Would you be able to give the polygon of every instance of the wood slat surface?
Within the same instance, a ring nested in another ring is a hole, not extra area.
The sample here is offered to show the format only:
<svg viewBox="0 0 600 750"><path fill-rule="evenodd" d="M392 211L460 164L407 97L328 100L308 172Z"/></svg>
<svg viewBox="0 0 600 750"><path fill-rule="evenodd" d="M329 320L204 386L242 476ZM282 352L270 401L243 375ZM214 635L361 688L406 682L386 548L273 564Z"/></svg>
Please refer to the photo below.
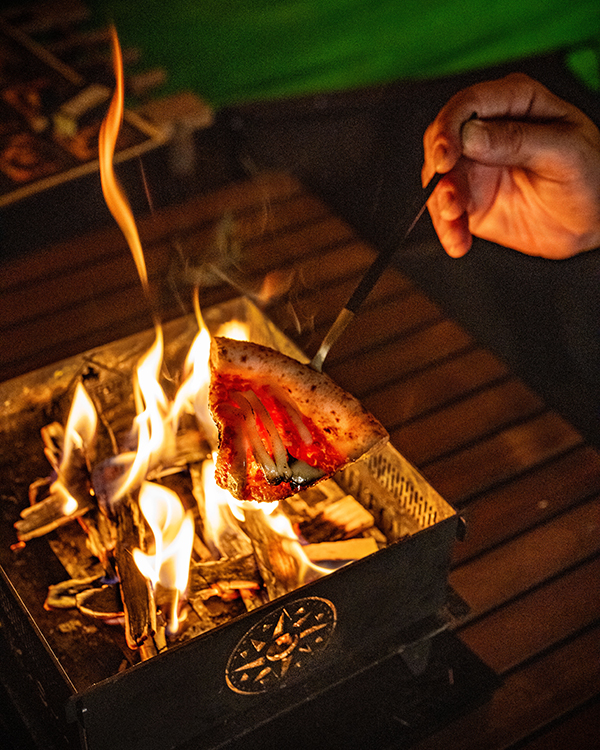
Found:
<svg viewBox="0 0 600 750"><path fill-rule="evenodd" d="M551 410L492 353L483 348L397 271L387 270L355 321L329 355L324 368L340 384L361 398L389 429L392 441L467 521L467 538L455 546L449 583L468 605L468 612L454 624L457 636L501 677L500 687L480 706L419 743L419 750L492 750L511 747L532 750L553 747L587 748L600 715L600 457L560 415ZM214 256L219 222L231 221L239 257L227 270L238 289L218 284L202 292L203 305L237 295L239 287L259 297L274 321L312 355L331 322L350 295L375 252L289 175L269 174L189 201L138 222L150 272L166 319L189 310L188 287L172 290L173 268L200 266ZM148 313L126 245L115 228L50 248L6 265L0 278L2 300L0 381L150 326Z"/></svg>

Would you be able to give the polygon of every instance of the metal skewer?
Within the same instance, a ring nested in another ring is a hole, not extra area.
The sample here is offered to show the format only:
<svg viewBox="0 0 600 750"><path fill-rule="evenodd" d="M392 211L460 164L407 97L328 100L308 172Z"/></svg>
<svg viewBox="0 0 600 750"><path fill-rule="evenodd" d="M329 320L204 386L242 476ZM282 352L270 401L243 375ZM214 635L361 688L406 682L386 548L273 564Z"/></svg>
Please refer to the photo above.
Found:
<svg viewBox="0 0 600 750"><path fill-rule="evenodd" d="M391 243L388 247L383 249L367 270L344 308L340 312L324 338L319 349L310 363L311 367L320 372L324 361L330 349L353 319L364 301L380 277L391 261L395 253L405 242L424 212L428 201L443 174L436 173L419 195L417 211L398 243Z"/></svg>

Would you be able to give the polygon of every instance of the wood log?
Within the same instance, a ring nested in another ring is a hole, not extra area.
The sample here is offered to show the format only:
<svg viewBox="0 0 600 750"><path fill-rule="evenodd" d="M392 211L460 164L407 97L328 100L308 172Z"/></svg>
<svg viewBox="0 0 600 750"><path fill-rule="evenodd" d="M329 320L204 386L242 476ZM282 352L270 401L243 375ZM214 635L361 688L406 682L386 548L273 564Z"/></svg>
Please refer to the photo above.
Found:
<svg viewBox="0 0 600 750"><path fill-rule="evenodd" d="M79 500L75 511L71 513L65 513L66 499L63 493L53 492L46 499L24 509L21 513L21 519L14 524L18 539L23 542L42 536L62 525L70 523L75 519L87 513L94 505L94 501L91 495L84 500Z"/></svg>
<svg viewBox="0 0 600 750"><path fill-rule="evenodd" d="M107 574L111 576L114 574L113 555L117 537L117 532L114 522L98 508L94 507L86 516L79 518L79 524L85 533L89 552L99 560Z"/></svg>
<svg viewBox="0 0 600 750"><path fill-rule="evenodd" d="M83 515L95 506L95 501L91 491L91 484L88 458L80 447L73 446L68 464L64 467L60 466L64 444L64 428L57 422L45 426L41 431L45 454L55 472L55 476L36 480L29 486L29 497L32 504L21 511L21 519L14 524L19 541L24 542L43 536L53 530ZM47 497L37 500L47 491ZM76 501L76 506L72 507L72 500Z"/></svg>
<svg viewBox="0 0 600 750"><path fill-rule="evenodd" d="M312 562L333 562L337 561L342 562L347 562L360 559L376 552L379 548L377 543L374 538L369 537L344 540L303 545L303 551Z"/></svg>
<svg viewBox="0 0 600 750"><path fill-rule="evenodd" d="M270 600L277 598L320 576L321 572L311 569L302 558L302 548L297 540L291 540L274 530L268 522L268 518L262 510L247 509L245 513L244 528L252 541L260 573L262 577Z"/></svg>
<svg viewBox="0 0 600 750"><path fill-rule="evenodd" d="M237 580L250 581L260 586L262 582L255 556L252 554L242 555L227 559L216 561L210 561L198 563L192 562L190 569L190 576L188 585L189 597L193 598L203 590L211 588L220 582L228 582Z"/></svg>
<svg viewBox="0 0 600 750"><path fill-rule="evenodd" d="M182 624L181 631L177 637L177 642L183 642L209 631L234 619L244 614L245 610L243 600L239 597L234 600L229 601L213 598L205 602L200 597L189 602L189 611L186 619Z"/></svg>
<svg viewBox="0 0 600 750"><path fill-rule="evenodd" d="M216 559L220 557L229 558L242 558L253 553L252 543L241 528L240 524L228 507L221 506L219 510L223 527L218 540L213 540L205 533L204 542ZM197 503L199 515L205 525L207 516L206 508L207 502L202 474L203 464L195 463L190 465L189 470L192 483L192 491Z"/></svg>
<svg viewBox="0 0 600 750"><path fill-rule="evenodd" d="M345 495L343 498L325 506L317 516L311 521L299 525L304 537L311 543L351 538L358 535L374 526L375 522L373 515L351 495Z"/></svg>
<svg viewBox="0 0 600 750"><path fill-rule="evenodd" d="M144 644L152 651L149 641L157 634L156 608L152 586L139 570L133 558L133 550L141 547L141 537L139 520L140 512L136 501L130 496L126 496L117 505L115 512L116 516L117 540L115 551L116 566L119 577L125 617L125 633L128 646L132 649L138 649Z"/></svg>

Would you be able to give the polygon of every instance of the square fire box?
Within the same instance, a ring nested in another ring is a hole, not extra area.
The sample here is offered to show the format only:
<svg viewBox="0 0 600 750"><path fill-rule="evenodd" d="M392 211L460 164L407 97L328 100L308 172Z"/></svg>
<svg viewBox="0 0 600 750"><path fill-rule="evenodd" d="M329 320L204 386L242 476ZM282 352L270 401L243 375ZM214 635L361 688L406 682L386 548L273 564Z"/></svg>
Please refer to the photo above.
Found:
<svg viewBox="0 0 600 750"><path fill-rule="evenodd" d="M77 555L78 522L27 542L24 548L10 549L16 541L14 525L26 504L29 484L47 470L39 435L41 428L54 420L64 421L73 384L82 379L116 408L129 398L123 395L139 357L147 350L154 334L151 330L0 384L0 400L4 413L1 426L0 613L2 629L21 670L37 694L48 721L76 747L157 750L188 747L217 748L307 701L326 699L327 691L412 645L425 641L444 624L441 612L446 601L449 560L459 524L456 512L391 445L357 462L335 476L335 484L373 516L376 550L266 603L238 614L205 632L173 644L147 660L137 661L125 644L121 626L96 621L77 610L44 610L47 587L68 578L69 554ZM246 322L249 339L281 350L305 362L306 358L250 301L239 299L207 309L203 318L213 334L223 322L235 319ZM165 324L165 360L171 372L179 368L198 327L192 315Z"/></svg>

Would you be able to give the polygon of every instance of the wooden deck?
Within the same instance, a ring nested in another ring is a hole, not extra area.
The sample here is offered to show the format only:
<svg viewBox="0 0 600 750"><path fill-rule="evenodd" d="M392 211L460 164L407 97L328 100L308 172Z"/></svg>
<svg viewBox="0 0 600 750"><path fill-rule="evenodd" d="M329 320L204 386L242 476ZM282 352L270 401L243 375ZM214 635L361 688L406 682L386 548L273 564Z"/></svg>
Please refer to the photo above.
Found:
<svg viewBox="0 0 600 750"><path fill-rule="evenodd" d="M597 746L600 710L600 457L562 417L551 410L492 354L481 347L403 276L391 269L386 272L350 329L329 354L324 370L359 398L389 429L393 443L464 516L468 530L465 541L456 543L449 583L468 605L469 613L455 623L456 635L500 677L500 685L483 705L459 717L418 745L419 750L493 750L501 748L591 748ZM138 222L153 287L159 291L164 320L189 311L189 288L179 288L183 308L171 282L184 257L188 265L198 266L214 244L215 225L225 214L233 218L233 239L241 257L225 271L248 292L262 295L270 316L311 355L375 253L351 229L286 174L270 174L196 198ZM0 381L151 326L132 260L118 230L112 228L5 264L0 279L2 300ZM200 303L207 305L239 293L228 285L217 285L203 291ZM265 276L274 290L291 280L291 294L266 301Z"/></svg>

